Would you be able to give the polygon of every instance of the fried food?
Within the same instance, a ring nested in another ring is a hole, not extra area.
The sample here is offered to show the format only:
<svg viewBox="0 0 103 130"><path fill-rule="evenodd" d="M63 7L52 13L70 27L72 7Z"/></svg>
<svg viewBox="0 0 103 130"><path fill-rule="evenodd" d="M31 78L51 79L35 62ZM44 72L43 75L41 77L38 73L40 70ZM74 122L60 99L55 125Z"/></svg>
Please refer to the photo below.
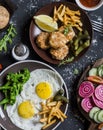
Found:
<svg viewBox="0 0 103 130"><path fill-rule="evenodd" d="M68 41L66 37L64 36L65 35L60 32L52 32L50 35L49 39L49 43L52 48L57 49L64 46Z"/></svg>
<svg viewBox="0 0 103 130"><path fill-rule="evenodd" d="M5 26L6 28L6 26L8 23L10 18L10 14L7 9L3 6L0 6L0 29L3 29Z"/></svg>
<svg viewBox="0 0 103 130"><path fill-rule="evenodd" d="M42 104L41 102L42 110L43 111L39 112L39 116L40 114L41 116L40 122L45 124L42 128L43 130L47 128L53 124L58 120L56 119L60 119L60 121L64 121L65 117L66 119L67 117L60 109L60 108L62 104L62 102L60 101L53 101L50 97L50 100L48 99L45 105L42 101Z"/></svg>
<svg viewBox="0 0 103 130"><path fill-rule="evenodd" d="M39 47L44 50L48 49L50 47L48 43L49 43L49 33L45 32L41 32L37 37L36 42L38 46Z"/></svg>
<svg viewBox="0 0 103 130"><path fill-rule="evenodd" d="M72 40L74 38L75 34L75 33L72 27L70 26L62 26L59 28L59 32L63 33L67 39L68 41L68 42Z"/></svg>
<svg viewBox="0 0 103 130"><path fill-rule="evenodd" d="M46 129L48 127L56 122L56 119L53 120L49 123L46 125L42 127L42 130Z"/></svg>
<svg viewBox="0 0 103 130"><path fill-rule="evenodd" d="M69 7L64 6L66 5L61 4L57 9L56 5L54 8L54 12L53 19L56 21L60 21L65 25L66 25L70 24L72 27L76 27L79 31L82 31L82 23L80 18L80 14L81 15L79 10L75 11L69 9Z"/></svg>
<svg viewBox="0 0 103 130"><path fill-rule="evenodd" d="M62 46L62 47L57 49L51 48L50 50L50 54L51 54L53 59L62 60L66 57L69 52L69 49L67 45L66 45Z"/></svg>

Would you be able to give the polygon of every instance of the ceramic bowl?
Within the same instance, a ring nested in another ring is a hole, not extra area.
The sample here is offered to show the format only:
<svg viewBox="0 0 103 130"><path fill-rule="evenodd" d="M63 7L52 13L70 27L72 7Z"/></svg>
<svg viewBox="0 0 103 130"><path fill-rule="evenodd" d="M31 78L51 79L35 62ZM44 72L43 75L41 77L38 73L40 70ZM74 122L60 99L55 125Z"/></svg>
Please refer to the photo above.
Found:
<svg viewBox="0 0 103 130"><path fill-rule="evenodd" d="M76 4L81 8L87 11L93 11L99 9L103 4L103 0L99 0L101 1L95 6L91 7L87 7L83 5L80 1L81 0L75 0Z"/></svg>

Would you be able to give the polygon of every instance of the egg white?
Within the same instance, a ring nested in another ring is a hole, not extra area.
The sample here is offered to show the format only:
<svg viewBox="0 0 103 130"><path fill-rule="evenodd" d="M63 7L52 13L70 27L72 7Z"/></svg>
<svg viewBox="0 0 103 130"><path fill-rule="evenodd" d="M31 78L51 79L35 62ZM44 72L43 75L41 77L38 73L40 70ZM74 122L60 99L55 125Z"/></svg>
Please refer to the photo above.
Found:
<svg viewBox="0 0 103 130"><path fill-rule="evenodd" d="M30 73L30 77L28 81L24 84L23 89L20 95L17 96L15 104L11 106L12 105L8 106L7 107L7 113L13 124L14 124L18 127L25 130L40 130L43 125L39 121L40 118L38 114L37 114L41 108L40 103L40 102L44 102L44 104L46 100L39 98L37 94L36 93L35 89L36 85L40 83L41 82L47 82L51 85L52 89L52 91L53 91L51 96L54 96L58 90L62 88L63 82L62 78L55 72L51 70L45 69L37 69L35 70ZM25 119L19 116L18 113L17 109L18 109L19 104L26 100L30 100L34 105L35 116L29 119Z"/></svg>

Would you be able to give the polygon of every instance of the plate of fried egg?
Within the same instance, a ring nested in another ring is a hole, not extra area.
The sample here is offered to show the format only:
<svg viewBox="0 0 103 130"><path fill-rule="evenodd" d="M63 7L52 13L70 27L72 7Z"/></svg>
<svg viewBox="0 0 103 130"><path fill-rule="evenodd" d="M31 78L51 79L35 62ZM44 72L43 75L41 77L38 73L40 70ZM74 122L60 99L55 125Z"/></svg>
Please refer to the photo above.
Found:
<svg viewBox="0 0 103 130"><path fill-rule="evenodd" d="M82 56L87 51L91 44L93 32L92 31L92 26L89 18L87 14L75 4L70 2L54 2L52 3L47 5L43 7L37 11L32 18L32 20L30 26L29 33L31 44L34 50L41 58L50 63L54 64L58 64L62 65L63 64L72 62L76 60Z"/></svg>
<svg viewBox="0 0 103 130"><path fill-rule="evenodd" d="M19 129L28 130L39 130L43 129L46 130L53 129L53 130L57 128L57 126L67 118L66 114L68 106L68 92L67 87L64 81L58 72L47 64L38 61L30 60L25 60L27 61L23 61L17 62L9 66L1 72L0 77L0 125L4 128L8 130L21 130Z"/></svg>

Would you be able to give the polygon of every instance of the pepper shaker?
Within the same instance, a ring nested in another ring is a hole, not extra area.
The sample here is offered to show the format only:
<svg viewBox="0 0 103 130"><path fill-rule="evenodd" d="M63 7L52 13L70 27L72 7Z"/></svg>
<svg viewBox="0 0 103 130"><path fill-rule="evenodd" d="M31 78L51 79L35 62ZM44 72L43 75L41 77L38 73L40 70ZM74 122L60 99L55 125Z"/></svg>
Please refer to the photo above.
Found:
<svg viewBox="0 0 103 130"><path fill-rule="evenodd" d="M18 61L27 59L27 58L29 55L29 50L27 46L21 43L16 45L15 45L12 50L12 55L14 59L18 60Z"/></svg>

